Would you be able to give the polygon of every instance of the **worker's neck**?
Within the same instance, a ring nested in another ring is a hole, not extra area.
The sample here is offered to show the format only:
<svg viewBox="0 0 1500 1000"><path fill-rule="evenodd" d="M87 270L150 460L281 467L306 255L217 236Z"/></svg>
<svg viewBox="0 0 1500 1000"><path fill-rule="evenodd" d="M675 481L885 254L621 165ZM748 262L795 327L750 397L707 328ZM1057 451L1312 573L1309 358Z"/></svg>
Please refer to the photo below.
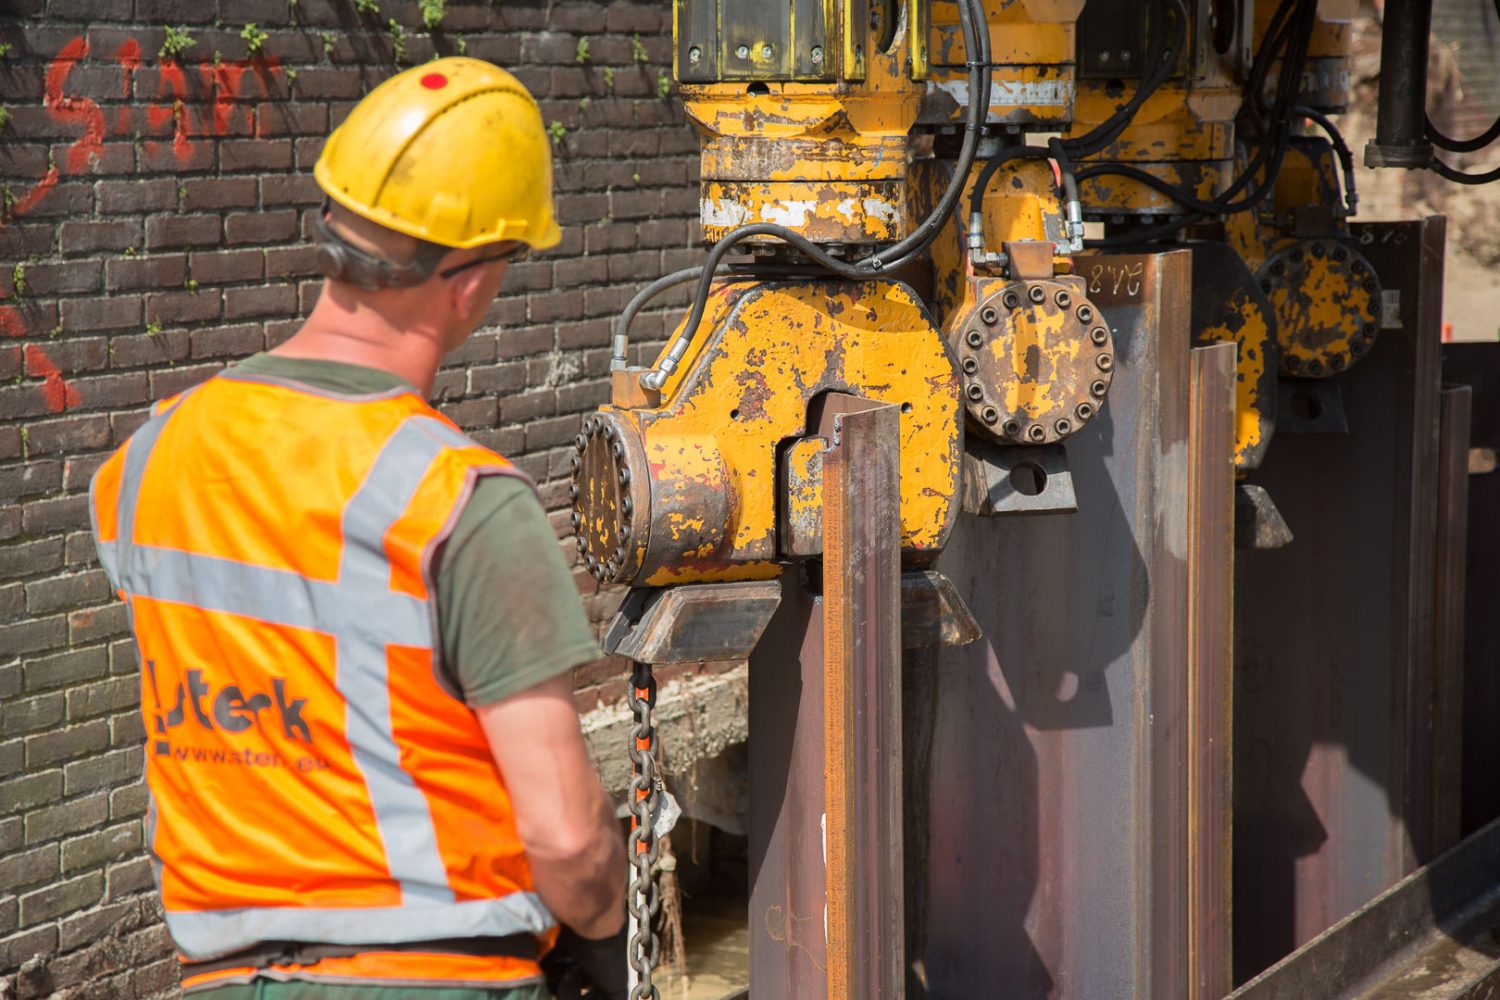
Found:
<svg viewBox="0 0 1500 1000"><path fill-rule="evenodd" d="M431 310L424 316L409 303L372 303L369 298L327 285L302 329L269 353L286 357L335 361L387 371L409 382L425 396L429 396L445 349L445 333L432 322Z"/></svg>

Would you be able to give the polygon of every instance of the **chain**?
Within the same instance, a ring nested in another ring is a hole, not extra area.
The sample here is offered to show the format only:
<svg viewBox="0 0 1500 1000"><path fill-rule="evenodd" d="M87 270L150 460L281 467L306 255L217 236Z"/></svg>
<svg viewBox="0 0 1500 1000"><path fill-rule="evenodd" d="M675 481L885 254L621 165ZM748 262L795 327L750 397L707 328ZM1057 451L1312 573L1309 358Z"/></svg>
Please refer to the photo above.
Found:
<svg viewBox="0 0 1500 1000"><path fill-rule="evenodd" d="M659 994L651 978L658 961L660 944L653 927L661 904L654 873L659 851L653 823L662 785L657 769L652 711L656 698L656 687L650 664L637 662L633 667L630 698L635 721L631 731L629 752L633 767L631 790L632 831L629 840L629 863L632 869L627 904L631 920L631 930L627 947L627 960L634 973L635 984L630 994L630 1000L659 1000Z"/></svg>

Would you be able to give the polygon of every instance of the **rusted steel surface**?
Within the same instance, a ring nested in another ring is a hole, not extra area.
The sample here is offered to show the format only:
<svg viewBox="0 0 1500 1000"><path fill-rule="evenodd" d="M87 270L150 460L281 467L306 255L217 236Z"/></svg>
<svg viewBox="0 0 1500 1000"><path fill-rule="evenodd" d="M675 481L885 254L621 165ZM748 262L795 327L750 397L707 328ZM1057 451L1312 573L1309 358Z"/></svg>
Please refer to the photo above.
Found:
<svg viewBox="0 0 1500 1000"><path fill-rule="evenodd" d="M1355 236L1387 288L1400 290L1400 330L1387 330L1358 364L1338 377L1349 427L1348 434L1279 434L1251 482L1267 487L1296 538L1282 549L1240 551L1235 568L1236 673L1234 697L1234 942L1236 977L1241 982L1316 935L1413 869L1430 836L1408 775L1431 773L1422 738L1431 675L1436 479L1438 364L1443 220L1356 226Z"/></svg>
<svg viewBox="0 0 1500 1000"><path fill-rule="evenodd" d="M1490 513L1500 509L1500 475L1493 472L1495 451L1500 448L1500 343L1446 344L1442 346L1444 380L1473 387L1470 434L1471 473L1468 479L1468 508L1473 514L1467 524L1464 647L1462 781L1462 830L1468 834L1500 816L1500 727L1494 723L1500 716L1500 630L1493 626L1500 617L1500 520Z"/></svg>
<svg viewBox="0 0 1500 1000"><path fill-rule="evenodd" d="M783 600L750 660L749 674L750 880L749 932L750 978L756 999L821 1000L826 996L828 953L825 931L825 874L822 821L825 810L823 733L824 717L822 599L811 595L798 572L788 572L779 580Z"/></svg>
<svg viewBox="0 0 1500 1000"><path fill-rule="evenodd" d="M1118 357L1108 406L1067 444L1080 505L1077 514L1043 518L962 518L937 567L952 579L984 631L981 642L945 650L930 677L918 657L908 657L908 713L929 723L907 731L927 753L925 771L908 777L913 812L925 817L926 858L918 857L916 906L927 922L908 931L921 948L919 981L931 997L1175 999L1186 996L1188 976L1187 685L1189 660L1189 258L1179 253L1088 257L1078 262L1091 298L1110 318ZM926 684L935 689L929 702L914 701Z"/></svg>
<svg viewBox="0 0 1500 1000"><path fill-rule="evenodd" d="M1232 986L1231 962L1232 648L1232 596L1235 535L1234 504L1236 348L1233 343L1218 343L1192 350L1191 389L1188 594L1189 662L1187 685L1188 709L1188 996L1196 1000L1219 1000Z"/></svg>
<svg viewBox="0 0 1500 1000"><path fill-rule="evenodd" d="M828 939L827 996L832 1000L890 1000L904 996L901 707L900 424L897 406L838 394L828 397L820 430L832 443L824 462L823 497L824 540L823 583L826 918Z"/></svg>
<svg viewBox="0 0 1500 1000"><path fill-rule="evenodd" d="M605 651L637 661L656 664L745 659L752 653L780 601L781 587L776 581L753 581L736 583L686 585L647 594L638 617L614 647ZM632 605L628 599L622 613Z"/></svg>
<svg viewBox="0 0 1500 1000"><path fill-rule="evenodd" d="M1431 770L1426 782L1431 791L1431 852L1438 853L1451 847L1461 839L1462 748L1464 667L1465 587L1465 545L1468 526L1468 462L1472 392L1469 386L1444 386L1440 396L1440 426L1435 567L1435 622L1432 705L1428 732L1433 743Z"/></svg>
<svg viewBox="0 0 1500 1000"><path fill-rule="evenodd" d="M1411 874L1236 991L1230 1000L1491 1000L1500 994L1500 956L1496 955L1495 927L1500 924L1500 821L1484 827L1428 865Z"/></svg>

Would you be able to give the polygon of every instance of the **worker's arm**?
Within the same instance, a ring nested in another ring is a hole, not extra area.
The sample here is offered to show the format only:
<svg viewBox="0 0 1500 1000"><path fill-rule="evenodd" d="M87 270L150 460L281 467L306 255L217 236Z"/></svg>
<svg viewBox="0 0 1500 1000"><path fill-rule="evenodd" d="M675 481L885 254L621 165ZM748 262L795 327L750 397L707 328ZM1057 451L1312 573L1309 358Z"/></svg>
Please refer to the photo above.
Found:
<svg viewBox="0 0 1500 1000"><path fill-rule="evenodd" d="M602 939L618 933L624 922L625 861L623 839L608 799L587 753L576 711L570 675L564 674L476 710L511 799L518 831L526 851L537 892L558 920L586 939Z"/></svg>

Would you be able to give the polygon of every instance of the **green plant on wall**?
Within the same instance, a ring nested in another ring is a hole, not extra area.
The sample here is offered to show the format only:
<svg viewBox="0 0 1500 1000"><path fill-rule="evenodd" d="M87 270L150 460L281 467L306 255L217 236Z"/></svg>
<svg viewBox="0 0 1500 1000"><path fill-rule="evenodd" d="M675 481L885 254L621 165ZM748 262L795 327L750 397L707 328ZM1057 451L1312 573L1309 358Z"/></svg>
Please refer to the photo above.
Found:
<svg viewBox="0 0 1500 1000"><path fill-rule="evenodd" d="M393 18L388 20L388 31L391 39L393 54L393 60L398 63L404 60L406 56L406 33L404 28Z"/></svg>
<svg viewBox="0 0 1500 1000"><path fill-rule="evenodd" d="M546 130L553 144L559 144L568 132L566 128L561 121L553 120L547 126Z"/></svg>
<svg viewBox="0 0 1500 1000"><path fill-rule="evenodd" d="M590 56L590 50L589 43L587 38L580 37L577 41L575 52L575 62L581 65L589 62Z"/></svg>
<svg viewBox="0 0 1500 1000"><path fill-rule="evenodd" d="M13 266L12 273L13 293L15 297L19 297L26 293L27 283L25 273L25 265L18 263Z"/></svg>
<svg viewBox="0 0 1500 1000"><path fill-rule="evenodd" d="M320 31L319 36L325 57L330 56L333 52L337 42L337 37L333 32L327 31Z"/></svg>
<svg viewBox="0 0 1500 1000"><path fill-rule="evenodd" d="M183 53L192 48L195 43L186 26L168 26L164 28L163 42L159 51L159 57L164 60L170 59L175 60Z"/></svg>
<svg viewBox="0 0 1500 1000"><path fill-rule="evenodd" d="M418 0L418 6L424 28L430 31L438 30L446 14L446 0Z"/></svg>
<svg viewBox="0 0 1500 1000"><path fill-rule="evenodd" d="M259 53L270 36L258 27L256 23L250 22L241 29L240 36L246 43L248 55L253 56Z"/></svg>
<svg viewBox="0 0 1500 1000"><path fill-rule="evenodd" d="M658 97L664 99L669 95L671 88L671 78L664 72L659 72L656 81L656 92Z"/></svg>
<svg viewBox="0 0 1500 1000"><path fill-rule="evenodd" d="M9 43L0 42L0 58L4 58L8 57L14 47Z"/></svg>
<svg viewBox="0 0 1500 1000"><path fill-rule="evenodd" d="M12 118L11 112L6 108L0 106L0 129L4 129L10 122Z"/></svg>
<svg viewBox="0 0 1500 1000"><path fill-rule="evenodd" d="M377 16L381 13L377 0L352 0L357 13Z"/></svg>
<svg viewBox="0 0 1500 1000"><path fill-rule="evenodd" d="M638 33L632 36L631 45L632 57L635 62L643 63L648 61L649 57L648 53Z"/></svg>
<svg viewBox="0 0 1500 1000"><path fill-rule="evenodd" d="M607 92L613 94L615 83L615 73L613 68L607 66L602 68L601 73L604 86Z"/></svg>

